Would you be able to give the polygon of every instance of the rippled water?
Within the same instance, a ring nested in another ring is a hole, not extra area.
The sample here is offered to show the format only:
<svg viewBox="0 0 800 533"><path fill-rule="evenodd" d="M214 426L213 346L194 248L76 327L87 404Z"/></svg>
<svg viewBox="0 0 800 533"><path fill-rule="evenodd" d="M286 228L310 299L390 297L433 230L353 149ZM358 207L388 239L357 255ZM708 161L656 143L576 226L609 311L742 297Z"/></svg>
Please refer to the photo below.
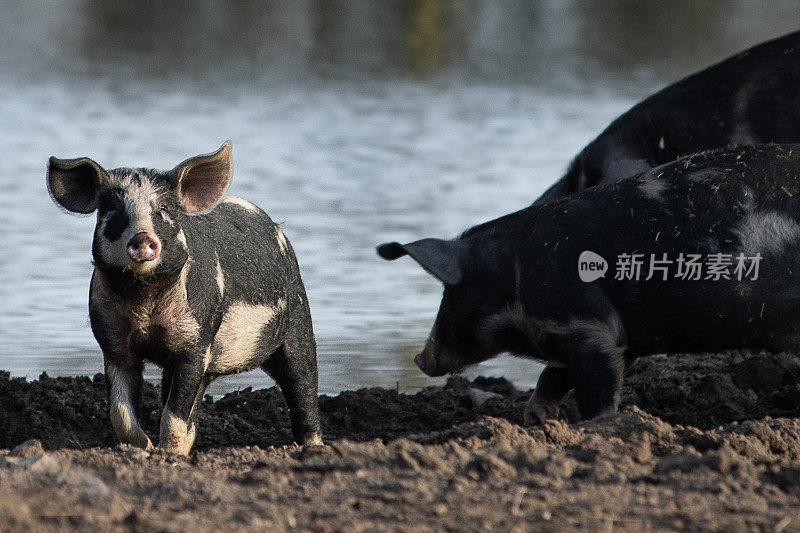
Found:
<svg viewBox="0 0 800 533"><path fill-rule="evenodd" d="M135 12L111 12L99 2L75 2L48 7L7 4L0 28L0 224L4 232L0 244L0 367L22 376L91 374L102 370L102 358L88 326L87 303L93 218L68 217L50 202L44 183L46 158L89 156L105 166L149 166L167 169L188 156L215 149L225 138L233 141L235 170L230 193L252 200L282 224L297 253L312 307L318 343L321 393L374 385L412 390L439 381L424 377L412 363L434 319L442 287L408 259L387 263L375 256L374 245L390 240L410 241L426 236L453 237L470 226L527 205L559 177L573 155L635 101L675 79L749 45L788 31L798 23L798 2L783 2L774 14L759 13L756 4L736 3L725 17L710 13L705 25L681 25L669 18L670 36L638 28L634 35L664 52L633 46L618 34L632 16L624 2L603 2L621 18L590 38L609 47L584 43L582 31L599 12L580 3L550 3L530 14L514 2L491 8L481 2L433 2L446 8L448 23L438 22L445 42L415 52L411 22L394 32L369 3L343 3L350 8L334 15L312 2L266 4L267 14L247 3L262 18L220 19L228 8L217 2L200 2L217 22L218 48L194 37L158 43L161 27L145 31ZM503 356L466 372L506 376L522 388L534 385L540 365ZM272 383L261 371L223 378L211 386L211 393ZM184 13L170 11L155 20L186 24ZM111 24L111 28L73 33L94 23ZM650 6L642 16L658 17L660 8ZM411 20L405 1L393 3ZM157 368L148 366L147 378L158 379Z"/></svg>

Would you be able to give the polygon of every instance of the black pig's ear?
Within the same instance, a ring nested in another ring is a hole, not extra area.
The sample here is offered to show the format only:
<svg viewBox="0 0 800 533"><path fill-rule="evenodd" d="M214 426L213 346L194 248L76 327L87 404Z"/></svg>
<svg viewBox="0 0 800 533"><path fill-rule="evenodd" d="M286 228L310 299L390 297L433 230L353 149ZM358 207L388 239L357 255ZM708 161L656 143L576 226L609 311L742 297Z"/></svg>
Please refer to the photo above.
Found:
<svg viewBox="0 0 800 533"><path fill-rule="evenodd" d="M429 273L444 283L450 285L456 285L461 282L464 276L464 262L465 252L463 244L457 240L453 241L432 238L428 238L403 245L397 242L386 243L377 247L378 255L387 260L393 260L408 254Z"/></svg>
<svg viewBox="0 0 800 533"><path fill-rule="evenodd" d="M59 159L55 157L51 157L48 164L47 179L47 184L50 194L54 201L67 210L74 213L88 214L96 210L96 192L98 184L106 175L106 171L94 161L88 158L66 159Z"/></svg>
<svg viewBox="0 0 800 533"><path fill-rule="evenodd" d="M232 174L231 141L226 141L215 153L196 156L188 159L178 165L171 171L177 181L178 193L183 205L184 210L189 213L197 213L210 209L221 199L231 179Z"/></svg>

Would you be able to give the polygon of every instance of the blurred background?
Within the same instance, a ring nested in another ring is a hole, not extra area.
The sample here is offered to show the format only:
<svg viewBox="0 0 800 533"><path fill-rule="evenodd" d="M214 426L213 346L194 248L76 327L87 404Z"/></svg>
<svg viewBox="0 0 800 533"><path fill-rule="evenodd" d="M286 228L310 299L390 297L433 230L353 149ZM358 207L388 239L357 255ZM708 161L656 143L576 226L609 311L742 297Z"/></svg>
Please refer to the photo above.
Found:
<svg viewBox="0 0 800 533"><path fill-rule="evenodd" d="M331 394L368 385L411 391L442 381L426 378L413 364L436 314L442 287L407 258L390 264L376 257L374 245L391 240L409 241L428 236L453 237L468 227L528 205L563 173L571 158L617 116L644 97L681 78L752 45L800 28L800 1L620 0L569 1L463 0L124 1L76 0L0 1L0 196L0 367L18 376L93 374L102 371L102 357L89 329L87 308L93 217L67 217L49 199L44 182L47 157L91 157L105 167L146 166L167 169L189 156L214 150L226 139L233 140L235 171L230 193L252 200L282 224L297 252L312 307L319 350L320 392ZM535 385L540 364L503 356L466 371L466 375L503 375L523 389ZM261 371L219 379L208 392L218 394L244 386L267 387L272 381ZM146 377L158 380L158 369L149 365Z"/></svg>

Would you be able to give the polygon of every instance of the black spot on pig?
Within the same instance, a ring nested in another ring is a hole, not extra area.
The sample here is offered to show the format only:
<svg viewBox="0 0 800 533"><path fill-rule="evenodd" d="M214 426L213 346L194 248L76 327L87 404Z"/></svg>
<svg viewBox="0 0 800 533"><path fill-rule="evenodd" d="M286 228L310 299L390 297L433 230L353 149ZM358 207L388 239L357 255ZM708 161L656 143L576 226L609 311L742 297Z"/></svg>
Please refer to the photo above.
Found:
<svg viewBox="0 0 800 533"><path fill-rule="evenodd" d="M98 214L99 218L108 218L104 230L104 237L110 241L116 241L121 237L124 230L129 224L129 216L126 212L121 189L115 188L103 191L98 197Z"/></svg>

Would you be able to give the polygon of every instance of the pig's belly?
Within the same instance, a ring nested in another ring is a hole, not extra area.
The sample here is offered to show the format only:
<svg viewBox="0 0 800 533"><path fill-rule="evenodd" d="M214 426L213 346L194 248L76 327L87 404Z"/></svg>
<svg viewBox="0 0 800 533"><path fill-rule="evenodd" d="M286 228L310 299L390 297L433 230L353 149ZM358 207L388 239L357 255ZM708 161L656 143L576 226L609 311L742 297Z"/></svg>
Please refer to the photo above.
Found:
<svg viewBox="0 0 800 533"><path fill-rule="evenodd" d="M278 331L286 303L280 299L275 305L266 305L234 304L227 310L211 345L210 352L207 356L210 360L207 366L207 373L228 374L249 370L262 364L274 351L279 346Z"/></svg>

